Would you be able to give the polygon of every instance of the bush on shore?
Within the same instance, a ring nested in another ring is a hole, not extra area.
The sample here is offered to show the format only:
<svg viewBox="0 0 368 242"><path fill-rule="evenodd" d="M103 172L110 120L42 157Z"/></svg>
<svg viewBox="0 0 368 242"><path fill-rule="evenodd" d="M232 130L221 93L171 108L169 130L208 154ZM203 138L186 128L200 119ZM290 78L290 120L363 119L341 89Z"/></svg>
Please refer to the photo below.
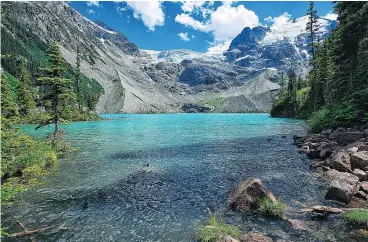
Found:
<svg viewBox="0 0 368 242"><path fill-rule="evenodd" d="M263 197L260 202L260 206L258 209L258 211L264 215L277 218L282 218L284 213L284 210L286 206L279 198L275 201L273 201L268 197Z"/></svg>
<svg viewBox="0 0 368 242"><path fill-rule="evenodd" d="M367 210L353 209L355 210L350 210L346 212L343 216L343 219L348 222L350 223L362 225L367 225L368 223L368 210Z"/></svg>
<svg viewBox="0 0 368 242"><path fill-rule="evenodd" d="M222 220L220 220L213 215L211 215L208 219L207 224L205 225L200 226L197 236L198 241L203 242L213 242L217 241L220 237L224 235L228 235L236 239L240 236L240 231L238 227L224 223Z"/></svg>

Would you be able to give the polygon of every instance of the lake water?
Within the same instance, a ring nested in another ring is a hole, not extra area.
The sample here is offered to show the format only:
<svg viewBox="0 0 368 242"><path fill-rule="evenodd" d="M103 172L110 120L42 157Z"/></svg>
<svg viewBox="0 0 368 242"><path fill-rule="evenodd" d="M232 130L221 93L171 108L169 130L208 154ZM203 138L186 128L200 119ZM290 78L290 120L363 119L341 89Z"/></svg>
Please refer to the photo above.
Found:
<svg viewBox="0 0 368 242"><path fill-rule="evenodd" d="M68 157L59 160L56 171L44 178L45 184L21 195L22 200L15 203L4 212L5 226L14 230L18 229L5 212L10 211L30 229L55 224L60 225L62 229L54 229L32 237L38 241L195 241L196 229L212 212L230 223L238 225L243 232L254 231L263 232L274 239L283 239L289 241L305 241L310 238L317 240L323 240L332 236L329 232L331 227L337 226L335 221L316 223L312 224L311 233L294 231L287 222L273 220L257 215L235 213L228 210L227 201L230 191L248 177L258 177L278 196L292 208L328 203L322 198L326 187L309 168L309 162L304 155L298 153L292 139L293 134L304 134L306 126L301 120L272 118L267 114L112 114L101 115L109 120L73 123L63 126L70 141L78 150ZM23 130L36 136L43 137L48 132L52 131L52 127L34 131L34 126L24 126ZM28 237L22 241L30 241Z"/></svg>

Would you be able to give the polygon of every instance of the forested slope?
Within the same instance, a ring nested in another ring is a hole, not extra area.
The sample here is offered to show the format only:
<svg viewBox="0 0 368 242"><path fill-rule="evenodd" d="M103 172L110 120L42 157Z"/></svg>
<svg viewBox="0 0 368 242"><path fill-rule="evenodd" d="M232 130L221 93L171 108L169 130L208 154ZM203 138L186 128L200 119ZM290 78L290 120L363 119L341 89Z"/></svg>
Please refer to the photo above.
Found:
<svg viewBox="0 0 368 242"><path fill-rule="evenodd" d="M367 124L368 118L368 2L337 2L333 10L338 14L338 20L339 24L325 40L316 43L315 50L315 56L312 63L313 67L306 80L300 85L297 80L293 75L289 76L288 90L284 90L279 99L275 104L271 112L272 116L282 116L308 118L313 131L319 131L325 128L330 128L355 126L359 126Z"/></svg>

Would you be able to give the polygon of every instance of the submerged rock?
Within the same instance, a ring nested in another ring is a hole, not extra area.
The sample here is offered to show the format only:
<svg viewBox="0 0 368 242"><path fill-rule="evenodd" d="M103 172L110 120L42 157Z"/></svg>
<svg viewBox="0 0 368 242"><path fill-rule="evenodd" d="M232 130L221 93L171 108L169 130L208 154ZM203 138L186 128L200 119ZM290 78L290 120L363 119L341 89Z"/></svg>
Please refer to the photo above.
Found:
<svg viewBox="0 0 368 242"><path fill-rule="evenodd" d="M245 181L241 183L238 187L231 192L228 202L229 206L232 210L243 212L249 211L253 209L257 209L259 206L260 199L264 197L269 197L272 201L276 201L275 197L269 189L263 185L263 183L257 178L250 178Z"/></svg>
<svg viewBox="0 0 368 242"><path fill-rule="evenodd" d="M309 230L308 227L304 221L293 219L288 219L288 221L293 229L298 230L302 230L307 231Z"/></svg>
<svg viewBox="0 0 368 242"><path fill-rule="evenodd" d="M220 236L219 240L215 241L218 242L238 242L240 241L234 238L229 235L223 235L221 236Z"/></svg>
<svg viewBox="0 0 368 242"><path fill-rule="evenodd" d="M239 242L272 242L272 239L268 237L261 233L253 232L246 234L241 236L239 240L241 241Z"/></svg>

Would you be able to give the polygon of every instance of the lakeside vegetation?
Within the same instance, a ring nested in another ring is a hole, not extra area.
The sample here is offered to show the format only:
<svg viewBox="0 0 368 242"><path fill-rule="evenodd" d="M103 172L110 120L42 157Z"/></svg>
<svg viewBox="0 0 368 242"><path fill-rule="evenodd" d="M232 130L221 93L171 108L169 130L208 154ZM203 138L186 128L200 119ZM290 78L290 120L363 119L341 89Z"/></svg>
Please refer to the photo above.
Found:
<svg viewBox="0 0 368 242"><path fill-rule="evenodd" d="M275 117L294 117L307 119L312 131L318 132L328 128L347 127L366 125L368 121L368 33L366 29L368 22L368 2L337 2L333 10L339 15L337 20L339 24L330 34L327 38L322 41L321 36L317 36L318 25L317 24L317 13L314 9L313 3L311 1L310 8L307 13L309 17L307 28L309 32L310 46L310 53L312 57L312 69L305 81L297 77L292 69L288 75L288 79L287 88L282 88L279 98L271 110L271 115Z"/></svg>
<svg viewBox="0 0 368 242"><path fill-rule="evenodd" d="M1 199L2 205L10 205L14 200L16 194L32 188L40 183L40 177L48 173L48 168L52 166L60 156L75 149L66 141L65 133L60 129L60 124L71 121L94 120L99 119L94 109L102 90L100 86L80 73L80 56L77 57L77 70L75 70L63 60L59 46L55 41L51 41L48 48L45 52L39 50L36 54L28 49L23 52L21 48L9 49L4 40L1 59L2 63L1 78L1 142L2 146L1 155L1 186L2 194ZM39 124L36 129L46 125L54 124L55 128L54 132L45 139L35 138L21 132L18 125L29 123ZM36 62L40 64L37 73L34 67L34 58L38 58ZM3 227L0 232L5 236L6 232ZM40 48L45 47L42 43Z"/></svg>

